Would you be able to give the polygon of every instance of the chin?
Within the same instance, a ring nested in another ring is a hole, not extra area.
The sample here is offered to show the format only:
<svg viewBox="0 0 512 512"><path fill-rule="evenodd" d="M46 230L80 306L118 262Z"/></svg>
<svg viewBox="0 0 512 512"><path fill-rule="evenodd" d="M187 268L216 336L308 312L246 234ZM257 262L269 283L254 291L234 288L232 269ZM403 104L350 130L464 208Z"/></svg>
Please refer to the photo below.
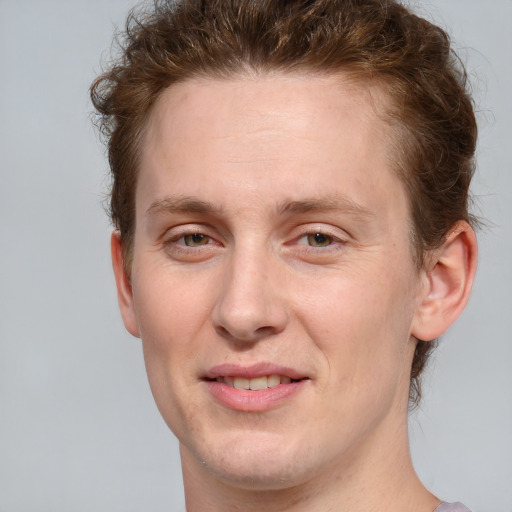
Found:
<svg viewBox="0 0 512 512"><path fill-rule="evenodd" d="M226 484L248 490L279 490L293 487L302 483L311 476L312 470L309 466L313 462L308 454L315 453L303 442L292 442L288 436L265 433L244 431L221 440L217 439L209 448L205 446L188 453L197 460L201 461L201 465L217 478Z"/></svg>

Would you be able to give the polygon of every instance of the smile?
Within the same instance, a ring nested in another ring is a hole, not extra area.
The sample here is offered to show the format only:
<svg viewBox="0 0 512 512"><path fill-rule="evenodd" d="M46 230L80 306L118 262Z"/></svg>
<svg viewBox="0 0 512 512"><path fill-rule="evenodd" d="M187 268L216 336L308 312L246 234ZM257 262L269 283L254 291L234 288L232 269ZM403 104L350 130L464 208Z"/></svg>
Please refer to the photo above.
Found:
<svg viewBox="0 0 512 512"><path fill-rule="evenodd" d="M252 378L236 377L227 376L225 377L217 377L216 381L236 389L257 391L275 387L281 384L289 384L293 381L290 377L281 375L273 374L275 375L271 375Z"/></svg>
<svg viewBox="0 0 512 512"><path fill-rule="evenodd" d="M205 384L209 394L216 402L229 409L246 412L262 412L286 404L297 394L311 385L311 378L303 373L292 368L266 363L253 364L255 365L245 366L227 364L216 366L208 371L201 379Z"/></svg>

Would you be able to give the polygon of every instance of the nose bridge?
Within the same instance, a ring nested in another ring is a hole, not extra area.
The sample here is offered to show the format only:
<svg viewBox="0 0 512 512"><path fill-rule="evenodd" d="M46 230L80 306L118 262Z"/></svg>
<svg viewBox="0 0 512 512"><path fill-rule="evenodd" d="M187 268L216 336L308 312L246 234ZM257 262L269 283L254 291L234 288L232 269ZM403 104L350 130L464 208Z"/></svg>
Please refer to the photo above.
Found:
<svg viewBox="0 0 512 512"><path fill-rule="evenodd" d="M217 332L234 340L250 342L281 332L285 328L288 318L288 314L282 292L279 288L277 260L263 244L254 243L238 250L234 249L224 271L223 279L213 314L213 322Z"/></svg>

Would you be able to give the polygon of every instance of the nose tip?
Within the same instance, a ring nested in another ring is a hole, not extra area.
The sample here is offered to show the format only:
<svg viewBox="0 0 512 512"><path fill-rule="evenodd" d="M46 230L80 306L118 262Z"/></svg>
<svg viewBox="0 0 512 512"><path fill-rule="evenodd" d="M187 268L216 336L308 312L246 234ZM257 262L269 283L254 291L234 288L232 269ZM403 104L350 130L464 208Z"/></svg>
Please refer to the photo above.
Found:
<svg viewBox="0 0 512 512"><path fill-rule="evenodd" d="M279 280L270 278L270 268L263 266L261 258L252 262L246 258L239 264L232 264L224 277L217 301L213 311L213 322L215 330L219 335L229 340L244 343L252 343L261 339L276 335L284 330L288 322L288 314L282 290L279 286Z"/></svg>

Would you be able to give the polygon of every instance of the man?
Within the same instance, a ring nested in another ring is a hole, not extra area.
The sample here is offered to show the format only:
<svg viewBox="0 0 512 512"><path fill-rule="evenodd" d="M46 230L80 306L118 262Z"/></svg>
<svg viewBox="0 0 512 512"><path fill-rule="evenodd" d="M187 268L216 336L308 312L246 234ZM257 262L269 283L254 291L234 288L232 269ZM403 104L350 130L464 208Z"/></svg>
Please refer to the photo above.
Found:
<svg viewBox="0 0 512 512"><path fill-rule="evenodd" d="M477 128L464 81L444 32L391 0L211 1L158 2L151 13L130 18L122 57L92 85L92 96L107 137L113 179L111 213L116 230L112 236L112 255L122 316L129 333L141 338L151 388L162 416L179 440L188 512L231 511L461 511L466 507L442 503L421 484L411 464L407 432L407 408L419 400L419 376L435 340L455 321L468 300L476 265L476 241L467 207Z"/></svg>

